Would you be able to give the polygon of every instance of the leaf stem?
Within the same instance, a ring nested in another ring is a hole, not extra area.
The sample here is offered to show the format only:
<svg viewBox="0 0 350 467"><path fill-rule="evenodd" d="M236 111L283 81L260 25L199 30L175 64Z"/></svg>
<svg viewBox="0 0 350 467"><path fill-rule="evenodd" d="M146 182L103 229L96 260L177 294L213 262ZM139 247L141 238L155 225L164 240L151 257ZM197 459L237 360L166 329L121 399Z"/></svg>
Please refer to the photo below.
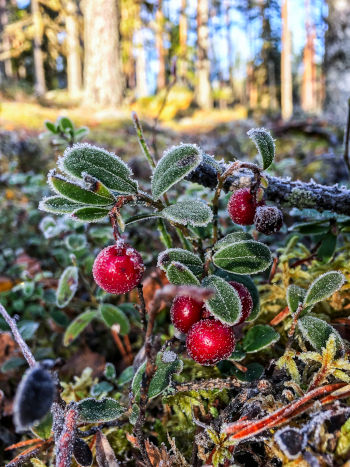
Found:
<svg viewBox="0 0 350 467"><path fill-rule="evenodd" d="M147 144L145 140L142 127L136 112L132 112L132 117L134 124L138 140L143 153L147 159L152 171L156 166L155 160L151 154Z"/></svg>

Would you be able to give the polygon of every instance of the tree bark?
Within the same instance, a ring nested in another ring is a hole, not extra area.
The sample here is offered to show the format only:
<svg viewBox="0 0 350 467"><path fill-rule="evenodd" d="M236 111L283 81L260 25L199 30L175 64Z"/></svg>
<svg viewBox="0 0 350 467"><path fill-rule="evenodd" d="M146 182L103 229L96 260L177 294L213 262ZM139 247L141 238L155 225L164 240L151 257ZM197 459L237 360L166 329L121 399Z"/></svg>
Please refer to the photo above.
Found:
<svg viewBox="0 0 350 467"><path fill-rule="evenodd" d="M34 34L34 58L35 80L35 91L38 96L42 96L45 94L46 90L43 53L42 48L42 28L43 28L41 15L38 0L31 0L31 10L33 18Z"/></svg>
<svg viewBox="0 0 350 467"><path fill-rule="evenodd" d="M178 72L178 76L181 81L185 81L187 72L187 42L188 26L188 22L186 12L187 4L187 0L181 0L181 6L179 22L179 55Z"/></svg>
<svg viewBox="0 0 350 467"><path fill-rule="evenodd" d="M77 17L78 13L75 1L68 0L66 8L67 12L66 17L67 49L67 74L68 90L70 97L75 98L79 96L82 88L82 67L80 51L80 42L78 18Z"/></svg>
<svg viewBox="0 0 350 467"><path fill-rule="evenodd" d="M291 118L293 113L292 81L291 54L291 36L288 24L288 0L283 0L282 13L282 42L281 65L281 111L283 120L287 120Z"/></svg>
<svg viewBox="0 0 350 467"><path fill-rule="evenodd" d="M208 27L209 13L209 0L197 0L197 34L198 42L197 47L198 51L197 72L197 80L196 99L199 106L203 109L208 109L212 108L212 101L210 79L210 63L208 55L209 47L209 31Z"/></svg>
<svg viewBox="0 0 350 467"><path fill-rule="evenodd" d="M306 20L306 42L303 55L303 68L304 66L302 82L301 105L302 109L306 112L315 113L317 109L316 94L316 76L315 53L315 48L314 44L315 38L315 30L314 26L311 22L310 4L310 0L305 0Z"/></svg>
<svg viewBox="0 0 350 467"><path fill-rule="evenodd" d="M165 60L164 39L163 41L164 25L163 4L162 0L158 0L158 5L156 15L156 46L158 54L158 58L159 68L157 78L157 90L160 91L165 88L166 84L166 75Z"/></svg>
<svg viewBox="0 0 350 467"><path fill-rule="evenodd" d="M136 61L135 67L136 69L136 95L138 98L147 96L148 94L147 84L146 67L146 59L144 47L143 35L143 31L144 30L140 29L135 32L135 43L136 51L135 49Z"/></svg>
<svg viewBox="0 0 350 467"><path fill-rule="evenodd" d="M327 116L336 124L345 125L347 112L347 103L350 96L350 2L347 0L328 0L328 29L326 33L325 65L326 81L326 93L325 108Z"/></svg>
<svg viewBox="0 0 350 467"><path fill-rule="evenodd" d="M11 47L8 37L4 34L5 28L8 23L8 12L6 6L6 0L0 0L0 37L1 39L3 52L9 52ZM12 63L10 57L0 62L0 84L5 79L12 78L13 74Z"/></svg>
<svg viewBox="0 0 350 467"><path fill-rule="evenodd" d="M115 107L121 104L123 92L123 85L121 61L120 48L119 25L120 12L118 0L86 0L84 11L85 64L84 73L84 104L91 106Z"/></svg>

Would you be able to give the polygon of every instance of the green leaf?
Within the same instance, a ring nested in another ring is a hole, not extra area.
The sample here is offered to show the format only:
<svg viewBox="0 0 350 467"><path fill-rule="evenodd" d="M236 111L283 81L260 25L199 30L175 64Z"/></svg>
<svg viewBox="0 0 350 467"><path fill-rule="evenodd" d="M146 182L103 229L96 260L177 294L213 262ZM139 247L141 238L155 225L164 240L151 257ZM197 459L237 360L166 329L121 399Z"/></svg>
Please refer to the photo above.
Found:
<svg viewBox="0 0 350 467"><path fill-rule="evenodd" d="M78 336L88 325L93 319L97 317L97 311L88 310L76 317L71 323L68 327L65 332L63 341L63 345L66 346L70 345Z"/></svg>
<svg viewBox="0 0 350 467"><path fill-rule="evenodd" d="M133 366L128 366L130 367L125 368L118 378L117 381L118 386L121 386L129 382L133 379L134 374L134 370Z"/></svg>
<svg viewBox="0 0 350 467"><path fill-rule="evenodd" d="M44 124L48 131L49 131L54 134L57 134L58 132L58 131L55 124L49 121L45 121Z"/></svg>
<svg viewBox="0 0 350 467"><path fill-rule="evenodd" d="M116 199L110 190L100 181L94 177L88 174L83 174L83 177L84 185L88 190L97 194L100 196L110 199L110 203L115 203Z"/></svg>
<svg viewBox="0 0 350 467"><path fill-rule="evenodd" d="M101 395L105 393L106 394L113 390L114 386L110 383L105 381L103 381L96 384L91 387L90 394L94 397L100 396Z"/></svg>
<svg viewBox="0 0 350 467"><path fill-rule="evenodd" d="M322 352L322 349L326 347L326 344L331 334L334 334L337 348L339 353L344 354L344 345L342 339L337 331L330 325L323 320L320 319L313 316L304 316L298 320L298 327L304 339L306 339L318 352Z"/></svg>
<svg viewBox="0 0 350 467"><path fill-rule="evenodd" d="M171 148L165 152L155 168L152 180L152 192L153 196L156 200L158 199L175 184L181 180L199 165L202 161L202 151L196 145L188 144L183 144Z"/></svg>
<svg viewBox="0 0 350 467"><path fill-rule="evenodd" d="M18 329L22 337L25 341L31 339L34 335L39 326L39 322L30 321L28 320L23 320L18 323Z"/></svg>
<svg viewBox="0 0 350 467"><path fill-rule="evenodd" d="M56 193L72 201L77 202L81 204L91 205L102 206L110 205L112 201L110 197L102 196L101 195L88 190L77 184L70 181L59 175L54 171L50 171L48 178L49 184Z"/></svg>
<svg viewBox="0 0 350 467"><path fill-rule="evenodd" d="M193 253L189 251L178 248L170 248L160 253L158 257L157 266L165 272L172 261L178 262L184 265L191 270L193 274L197 275L201 275L203 272L203 265L202 261L198 256Z"/></svg>
<svg viewBox="0 0 350 467"><path fill-rule="evenodd" d="M59 163L62 170L67 173L75 177L82 178L86 173L99 180L109 189L122 193L137 193L137 183L131 178L132 172L128 166L116 155L98 147L87 144L77 144L70 148L67 148L62 158Z"/></svg>
<svg viewBox="0 0 350 467"><path fill-rule="evenodd" d="M45 440L49 438L51 435L53 419L52 413L48 412L42 420L37 424L31 427L31 431L38 437Z"/></svg>
<svg viewBox="0 0 350 467"><path fill-rule="evenodd" d="M56 293L56 303L59 308L64 308L71 300L74 296L77 290L78 284L78 268L74 266L68 266L63 272L59 279L58 286Z"/></svg>
<svg viewBox="0 0 350 467"><path fill-rule="evenodd" d="M114 381L116 377L116 371L115 367L112 363L108 362L107 362L104 369L104 375L106 378L106 379Z"/></svg>
<svg viewBox="0 0 350 467"><path fill-rule="evenodd" d="M318 277L309 287L304 301L304 305L312 305L324 300L329 297L334 293L341 288L345 281L345 278L343 274L337 271L330 271Z"/></svg>
<svg viewBox="0 0 350 467"><path fill-rule="evenodd" d="M78 221L89 222L96 222L100 220L105 219L109 212L109 209L100 208L96 207L84 207L78 209L74 211L71 215L72 218Z"/></svg>
<svg viewBox="0 0 350 467"><path fill-rule="evenodd" d="M337 240L337 236L332 233L333 232L328 232L323 238L321 242L321 244L318 250L317 251L317 258L321 260L325 263L329 263L332 258L335 252L336 248Z"/></svg>
<svg viewBox="0 0 350 467"><path fill-rule="evenodd" d="M272 260L270 251L268 247L262 243L251 240L247 240L245 241L240 241L224 247L219 250L214 254L213 259L214 264L224 270L238 274L254 274L266 270L270 265Z"/></svg>
<svg viewBox="0 0 350 467"><path fill-rule="evenodd" d="M74 128L74 126L72 122L69 118L65 117L60 117L58 120L58 126L60 130L64 132L66 130L73 130Z"/></svg>
<svg viewBox="0 0 350 467"><path fill-rule="evenodd" d="M199 285L200 283L199 281L190 269L186 266L180 262L172 261L168 267L166 271L167 279L168 277L169 282L175 285Z"/></svg>
<svg viewBox="0 0 350 467"><path fill-rule="evenodd" d="M308 291L293 284L288 286L286 296L287 304L289 309L291 313L295 313L300 303L303 303L307 292Z"/></svg>
<svg viewBox="0 0 350 467"><path fill-rule="evenodd" d="M168 220L174 222L184 225L188 224L194 226L205 226L211 221L213 216L211 209L207 205L200 201L190 200L185 201L181 201L175 204L168 206L161 211L161 215Z"/></svg>
<svg viewBox="0 0 350 467"><path fill-rule="evenodd" d="M232 375L236 377L239 381L246 382L250 382L258 380L262 375L264 371L264 367L260 364L256 362L252 362L247 365L246 364L247 370L246 372L239 371L237 367L232 368Z"/></svg>
<svg viewBox="0 0 350 467"><path fill-rule="evenodd" d="M133 403L130 415L129 420L132 425L136 425L135 424L138 418L140 411L140 409L138 405Z"/></svg>
<svg viewBox="0 0 350 467"><path fill-rule="evenodd" d="M83 422L93 423L100 422L105 422L114 420L120 417L126 410L119 402L114 399L110 398L105 398L100 400L96 400L92 398L88 398L78 402L77 407L79 415L79 419Z"/></svg>
<svg viewBox="0 0 350 467"><path fill-rule="evenodd" d="M65 239L65 243L68 249L72 251L79 251L85 248L87 244L87 240L85 235L81 234L69 234Z"/></svg>
<svg viewBox="0 0 350 467"><path fill-rule="evenodd" d="M205 302L208 309L217 319L224 323L232 325L238 322L241 317L242 308L238 293L230 284L223 279L215 275L211 275L203 280L202 285L205 287L212 288L215 292L215 294Z"/></svg>
<svg viewBox="0 0 350 467"><path fill-rule="evenodd" d="M243 339L243 348L247 353L251 353L256 352L265 348L271 345L279 340L280 336L271 326L258 324L249 329L247 333Z"/></svg>
<svg viewBox="0 0 350 467"><path fill-rule="evenodd" d="M128 318L122 310L116 306L109 304L102 304L99 309L103 320L107 326L111 328L112 326L116 324L120 327L119 334L123 336L129 333L130 329L130 324Z"/></svg>
<svg viewBox="0 0 350 467"><path fill-rule="evenodd" d="M62 214L71 213L75 210L84 205L69 200L65 198L58 196L51 196L53 197L44 198L39 204L39 209L46 212L57 214Z"/></svg>
<svg viewBox="0 0 350 467"><path fill-rule="evenodd" d="M161 214L159 213L143 213L133 216L129 217L126 221L125 219L125 225L128 225L137 222L161 217Z"/></svg>
<svg viewBox="0 0 350 467"><path fill-rule="evenodd" d="M275 146L274 141L269 131L263 128L255 128L257 129L252 129L247 132L249 137L255 144L260 155L262 159L263 165L264 170L268 168L272 163L274 159L275 155Z"/></svg>
<svg viewBox="0 0 350 467"><path fill-rule="evenodd" d="M214 246L214 250L218 250L222 248L230 245L233 243L235 243L246 240L253 240L253 237L249 234L245 232L241 231L243 232L237 232L231 233L227 235L217 242Z"/></svg>

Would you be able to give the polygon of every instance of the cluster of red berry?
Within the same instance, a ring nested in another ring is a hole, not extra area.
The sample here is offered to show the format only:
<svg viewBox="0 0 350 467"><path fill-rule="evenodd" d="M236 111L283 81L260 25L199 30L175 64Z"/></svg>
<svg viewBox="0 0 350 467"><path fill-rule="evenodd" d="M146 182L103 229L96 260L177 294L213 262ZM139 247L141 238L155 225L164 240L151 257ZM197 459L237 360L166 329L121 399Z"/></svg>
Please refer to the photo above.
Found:
<svg viewBox="0 0 350 467"><path fill-rule="evenodd" d="M283 214L277 207L271 206L265 206L264 200L258 201L255 195L247 188L241 188L234 192L231 197L228 204L228 212L234 223L241 225L250 225L254 224L257 231L266 235L278 232L281 228L283 224Z"/></svg>
<svg viewBox="0 0 350 467"><path fill-rule="evenodd" d="M202 365L213 365L222 360L230 357L235 348L235 341L234 326L227 325L214 318L208 310L203 302L199 302L190 297L185 296L181 296L174 299L171 310L171 320L177 330L187 335L186 340L186 345L187 351L191 358ZM252 311L253 305L253 300L248 290L243 284L232 281L230 284L237 292L241 301L242 313L240 320L236 325L240 324L246 320Z"/></svg>

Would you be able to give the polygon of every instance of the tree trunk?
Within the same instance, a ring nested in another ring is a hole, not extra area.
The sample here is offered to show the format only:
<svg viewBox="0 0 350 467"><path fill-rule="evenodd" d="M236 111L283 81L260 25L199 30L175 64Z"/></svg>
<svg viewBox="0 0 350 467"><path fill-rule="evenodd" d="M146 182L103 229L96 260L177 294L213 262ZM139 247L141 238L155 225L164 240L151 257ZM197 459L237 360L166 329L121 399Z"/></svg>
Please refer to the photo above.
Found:
<svg viewBox="0 0 350 467"><path fill-rule="evenodd" d="M31 10L33 18L34 34L34 59L35 81L35 91L38 96L42 96L46 93L46 88L44 66L44 62L42 48L42 29L43 27L40 12L39 4L38 0L31 0Z"/></svg>
<svg viewBox="0 0 350 467"><path fill-rule="evenodd" d="M282 13L282 42L281 65L281 107L282 119L286 120L290 119L293 113L292 83L291 53L291 37L288 22L288 0L283 0Z"/></svg>
<svg viewBox="0 0 350 467"><path fill-rule="evenodd" d="M135 49L136 61L136 95L138 98L147 96L148 94L147 84L146 65L146 59L144 45L143 31L144 30L140 29L135 32L135 45L136 51Z"/></svg>
<svg viewBox="0 0 350 467"><path fill-rule="evenodd" d="M166 78L165 57L164 42L163 38L164 20L163 9L162 11L163 4L162 0L158 0L158 6L156 14L156 46L158 53L158 58L159 68L157 78L157 90L160 91L166 86Z"/></svg>
<svg viewBox="0 0 350 467"><path fill-rule="evenodd" d="M114 107L120 105L122 101L123 87L122 73L120 51L119 22L119 0L86 0L84 11L85 62L84 73L84 104L92 106L97 106Z"/></svg>
<svg viewBox="0 0 350 467"><path fill-rule="evenodd" d="M210 79L210 64L208 55L209 47L209 32L208 28L209 10L209 0L197 0L197 37L198 42L197 47L198 51L197 72L197 80L196 99L199 106L203 109L210 109L212 106L212 101Z"/></svg>
<svg viewBox="0 0 350 467"><path fill-rule="evenodd" d="M310 0L305 0L306 18L306 42L303 55L303 65L304 67L302 81L301 106L304 111L313 113L317 111L316 92L316 76L315 53L315 48L314 44L315 38L315 31L314 27L311 23L310 4Z"/></svg>
<svg viewBox="0 0 350 467"><path fill-rule="evenodd" d="M82 69L80 49L79 25L77 16L78 14L76 2L68 0L66 9L67 9L66 23L67 43L67 75L68 89L70 97L75 98L80 95L82 84Z"/></svg>
<svg viewBox="0 0 350 467"><path fill-rule="evenodd" d="M328 16L328 28L326 35L325 69L326 77L326 92L325 109L327 114L331 120L338 124L345 125L346 120L348 100L350 97L350 4L349 0L328 0L329 13Z"/></svg>
<svg viewBox="0 0 350 467"><path fill-rule="evenodd" d="M226 35L228 55L229 76L229 80L232 91L234 94L234 75L233 71L234 65L234 50L232 38L231 33L231 29L230 8L231 6L229 1L228 1L225 6L225 13L226 31Z"/></svg>
<svg viewBox="0 0 350 467"><path fill-rule="evenodd" d="M187 72L187 42L188 26L188 22L186 12L187 4L187 0L181 0L181 6L179 22L179 55L178 72L178 76L181 81L185 81L186 76Z"/></svg>
<svg viewBox="0 0 350 467"><path fill-rule="evenodd" d="M2 46L3 52L10 52L11 46L8 37L4 33L5 28L8 23L8 13L6 5L6 0L0 0L0 37L2 42ZM0 85L3 79L13 78L13 72L11 58L7 58L0 62Z"/></svg>

